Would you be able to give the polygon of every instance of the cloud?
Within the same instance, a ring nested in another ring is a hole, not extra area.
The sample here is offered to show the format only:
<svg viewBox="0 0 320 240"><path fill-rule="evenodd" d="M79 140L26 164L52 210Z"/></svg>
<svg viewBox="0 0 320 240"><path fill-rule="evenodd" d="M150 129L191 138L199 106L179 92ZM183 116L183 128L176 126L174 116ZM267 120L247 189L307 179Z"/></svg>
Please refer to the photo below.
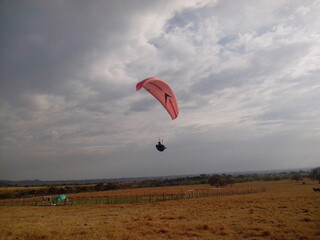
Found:
<svg viewBox="0 0 320 240"><path fill-rule="evenodd" d="M0 42L2 49L0 56L0 140L1 176L12 179L31 178L84 178L159 175L202 172L209 169L224 171L242 169L249 164L252 169L299 166L298 157L309 156L306 165L316 166L318 134L307 134L312 132L317 133L320 111L317 102L320 87L318 82L320 61L319 34L319 3L315 1L298 2L284 1L257 2L246 0L234 2L230 1L104 1L19 2L5 1L1 3L0 14L1 27ZM180 117L172 122L164 109L146 92L135 92L136 82L152 76L161 78L169 82L177 95L180 107ZM164 137L170 151L160 156L154 152L154 142ZM264 151L264 146L269 146L269 151ZM278 164L279 159L283 159L283 164Z"/></svg>

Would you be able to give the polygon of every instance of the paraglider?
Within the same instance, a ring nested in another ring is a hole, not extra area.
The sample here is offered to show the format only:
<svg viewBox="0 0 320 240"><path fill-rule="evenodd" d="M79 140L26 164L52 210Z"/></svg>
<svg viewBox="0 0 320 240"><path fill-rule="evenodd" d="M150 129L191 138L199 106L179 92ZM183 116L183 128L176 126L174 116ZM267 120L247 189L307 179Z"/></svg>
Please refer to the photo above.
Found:
<svg viewBox="0 0 320 240"><path fill-rule="evenodd" d="M140 82L136 85L136 91L140 90L142 87L145 89L157 99L167 111L173 120L177 118L179 113L177 100L175 95L171 87L164 81L160 79L151 77L153 78L148 78Z"/></svg>
<svg viewBox="0 0 320 240"><path fill-rule="evenodd" d="M151 77L144 80L140 82L136 85L136 91L139 91L142 87L146 90L156 98L162 105L166 110L172 119L173 120L177 118L179 114L179 112L177 100L175 95L172 89L169 84L168 84L164 81L158 78ZM165 150L167 148L159 140L158 144L156 146L157 150L161 151L161 152Z"/></svg>

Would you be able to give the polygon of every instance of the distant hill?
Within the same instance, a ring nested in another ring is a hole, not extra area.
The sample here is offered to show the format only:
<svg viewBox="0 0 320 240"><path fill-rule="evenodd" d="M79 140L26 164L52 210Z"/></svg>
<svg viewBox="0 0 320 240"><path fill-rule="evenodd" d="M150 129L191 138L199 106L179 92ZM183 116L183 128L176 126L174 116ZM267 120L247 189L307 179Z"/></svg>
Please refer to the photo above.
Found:
<svg viewBox="0 0 320 240"><path fill-rule="evenodd" d="M109 183L113 183L118 182L116 183L131 182L140 182L150 180L169 179L173 179L191 177L202 175L203 174L191 174L187 175L180 175L162 176L146 177L124 178L99 179L93 179L71 180L51 180L49 181L36 179L34 180L22 180L16 181L4 180L0 180L0 187L15 186L19 187L20 186L41 186L64 185L81 185L88 184ZM301 168L299 169L285 169L277 170L255 171L229 172L225 173L218 172L214 173L210 173L204 174L209 176L215 174L223 174L235 176L251 174L262 174L283 173L287 173L295 171L309 171L313 168Z"/></svg>
<svg viewBox="0 0 320 240"><path fill-rule="evenodd" d="M104 183L109 182L107 183L122 182L129 182L140 181L156 179L163 178L161 177L140 177L136 178L124 178L104 179L93 179L73 180L57 180L45 181L36 179L34 180L22 180L16 181L4 180L0 180L0 187L13 186L41 186L62 185L76 185L93 184Z"/></svg>

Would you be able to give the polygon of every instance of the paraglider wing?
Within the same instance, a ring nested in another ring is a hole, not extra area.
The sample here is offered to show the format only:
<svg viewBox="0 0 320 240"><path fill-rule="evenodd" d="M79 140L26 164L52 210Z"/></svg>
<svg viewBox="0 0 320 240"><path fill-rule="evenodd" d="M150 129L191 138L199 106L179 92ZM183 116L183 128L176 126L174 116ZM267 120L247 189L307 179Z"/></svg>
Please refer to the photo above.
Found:
<svg viewBox="0 0 320 240"><path fill-rule="evenodd" d="M142 87L144 88L156 98L163 106L167 111L173 120L177 118L179 113L178 105L176 97L171 87L164 81L160 79L151 77L153 78L148 78L140 82L136 85L136 89L137 91L141 89Z"/></svg>

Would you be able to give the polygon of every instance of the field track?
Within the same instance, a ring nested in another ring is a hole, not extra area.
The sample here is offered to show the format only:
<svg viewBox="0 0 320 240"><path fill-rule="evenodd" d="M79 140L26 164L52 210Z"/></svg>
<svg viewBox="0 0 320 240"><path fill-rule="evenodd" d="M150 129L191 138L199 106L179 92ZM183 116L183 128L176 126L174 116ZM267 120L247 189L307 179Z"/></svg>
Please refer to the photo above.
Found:
<svg viewBox="0 0 320 240"><path fill-rule="evenodd" d="M260 182L237 184L230 188L234 191L244 189L259 189L263 188L267 191L248 194L222 196L216 197L203 197L146 203L102 204L55 206L0 206L0 239L29 239L33 240L48 239L73 239L106 239L110 240L135 239L265 239L304 239L316 240L320 239L320 193L312 191L312 187L320 187L316 182L306 181L306 185L292 181L279 181L277 182ZM185 187L159 188L124 190L117 192L123 195L152 194L158 193L163 194L173 192L194 192L210 188L210 186L190 186ZM95 197L116 193L114 191L96 193ZM87 197L91 193L86 193L74 197Z"/></svg>

